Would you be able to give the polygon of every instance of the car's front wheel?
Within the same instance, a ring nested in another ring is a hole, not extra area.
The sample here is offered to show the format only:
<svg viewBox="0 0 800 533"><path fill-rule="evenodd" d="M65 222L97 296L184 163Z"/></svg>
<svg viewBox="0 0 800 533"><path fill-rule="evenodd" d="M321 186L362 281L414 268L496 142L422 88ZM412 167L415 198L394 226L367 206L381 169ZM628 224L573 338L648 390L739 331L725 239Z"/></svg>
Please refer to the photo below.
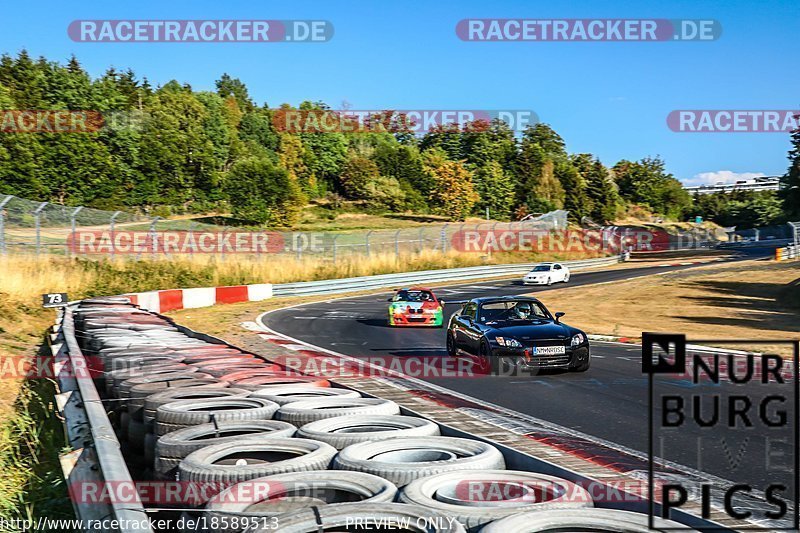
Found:
<svg viewBox="0 0 800 533"><path fill-rule="evenodd" d="M564 283L568 282L570 278L570 274L568 273L567 273L564 278Z"/></svg>
<svg viewBox="0 0 800 533"><path fill-rule="evenodd" d="M548 277L546 283L549 286L553 285L552 284L552 279Z"/></svg>
<svg viewBox="0 0 800 533"><path fill-rule="evenodd" d="M455 340L452 333L448 332L447 336L446 345L447 352L450 357L455 357L457 354L457 350Z"/></svg>
<svg viewBox="0 0 800 533"><path fill-rule="evenodd" d="M572 371L577 372L585 372L589 370L591 362L591 357L587 356L586 360L579 363L575 366L571 368Z"/></svg>

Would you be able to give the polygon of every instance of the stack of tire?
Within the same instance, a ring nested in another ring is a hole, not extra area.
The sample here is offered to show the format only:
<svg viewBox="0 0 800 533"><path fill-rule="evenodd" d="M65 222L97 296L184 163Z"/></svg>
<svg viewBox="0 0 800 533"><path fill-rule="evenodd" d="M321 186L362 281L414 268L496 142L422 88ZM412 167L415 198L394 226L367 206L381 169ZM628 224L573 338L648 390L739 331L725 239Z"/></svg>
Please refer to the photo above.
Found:
<svg viewBox="0 0 800 533"><path fill-rule="evenodd" d="M570 481L540 473L508 470L502 453L490 443L478 439L441 436L439 426L426 418L402 415L398 404L388 400L362 397L357 391L335 387L323 378L298 375L253 354L186 335L168 319L141 310L120 299L86 299L75 311L77 336L98 374L97 383L113 406L120 440L127 444L133 464L156 478L218 487L197 500L184 502L194 524L186 530L224 533L274 531L297 533L344 529L358 523L362 529L390 525L400 530L439 533L564 531L568 530L636 532L647 531L647 515L596 508L588 492Z"/></svg>

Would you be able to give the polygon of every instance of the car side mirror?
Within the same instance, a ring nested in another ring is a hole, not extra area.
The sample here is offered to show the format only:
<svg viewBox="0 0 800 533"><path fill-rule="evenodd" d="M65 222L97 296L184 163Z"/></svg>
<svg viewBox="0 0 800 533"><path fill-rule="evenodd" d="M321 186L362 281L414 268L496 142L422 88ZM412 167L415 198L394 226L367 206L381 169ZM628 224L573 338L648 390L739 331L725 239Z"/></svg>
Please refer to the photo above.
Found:
<svg viewBox="0 0 800 533"><path fill-rule="evenodd" d="M386 301L390 302L393 301L393 297L391 297L386 300Z"/></svg>
<svg viewBox="0 0 800 533"><path fill-rule="evenodd" d="M440 307L441 305L443 308L446 304L447 303L443 300L439 300Z"/></svg>
<svg viewBox="0 0 800 533"><path fill-rule="evenodd" d="M563 312L556 312L555 315L555 321L556 323L560 323L560 318L564 316L566 314Z"/></svg>

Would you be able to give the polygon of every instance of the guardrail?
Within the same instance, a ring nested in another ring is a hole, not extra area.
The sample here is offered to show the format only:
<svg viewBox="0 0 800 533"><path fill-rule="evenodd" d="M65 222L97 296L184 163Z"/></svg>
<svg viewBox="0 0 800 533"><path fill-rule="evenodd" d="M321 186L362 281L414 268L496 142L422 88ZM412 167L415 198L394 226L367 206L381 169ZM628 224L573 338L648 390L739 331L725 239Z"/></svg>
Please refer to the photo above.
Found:
<svg viewBox="0 0 800 533"><path fill-rule="evenodd" d="M800 259L800 245L790 245L783 248L777 248L775 257L776 261L795 260Z"/></svg>
<svg viewBox="0 0 800 533"><path fill-rule="evenodd" d="M273 285L273 296L293 296L340 293L361 290L374 289L396 285L421 284L435 282L465 280L520 275L527 273L534 263L495 265L433 270L328 280L279 284ZM614 256L593 259L561 262L572 270L577 271L587 268L617 264L623 260L621 256Z"/></svg>
<svg viewBox="0 0 800 533"><path fill-rule="evenodd" d="M119 442L107 414L106 409L88 371L89 367L76 339L72 305L60 311L59 322L54 328L55 333L51 338L51 348L56 362L54 366L58 370L57 379L60 393L56 395L56 402L65 422L67 437L73 451L62 456L61 463L69 487L88 482L101 486L106 483L134 484L124 459ZM140 501L132 501L123 503L112 497L108 503L72 501L76 515L85 524L104 523L104 531L113 531L121 533L153 533L148 517Z"/></svg>

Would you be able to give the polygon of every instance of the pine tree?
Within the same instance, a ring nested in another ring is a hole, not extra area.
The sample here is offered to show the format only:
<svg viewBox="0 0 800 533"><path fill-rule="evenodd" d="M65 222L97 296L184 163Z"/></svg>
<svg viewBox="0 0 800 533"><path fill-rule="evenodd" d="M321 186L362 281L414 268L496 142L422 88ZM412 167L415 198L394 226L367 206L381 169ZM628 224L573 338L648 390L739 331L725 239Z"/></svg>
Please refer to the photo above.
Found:
<svg viewBox="0 0 800 533"><path fill-rule="evenodd" d="M786 173L781 179L782 188L778 193L783 202L783 210L785 215L789 221L800 221L800 128L793 130L791 138L792 148L788 153L788 158L790 161L790 165Z"/></svg>

